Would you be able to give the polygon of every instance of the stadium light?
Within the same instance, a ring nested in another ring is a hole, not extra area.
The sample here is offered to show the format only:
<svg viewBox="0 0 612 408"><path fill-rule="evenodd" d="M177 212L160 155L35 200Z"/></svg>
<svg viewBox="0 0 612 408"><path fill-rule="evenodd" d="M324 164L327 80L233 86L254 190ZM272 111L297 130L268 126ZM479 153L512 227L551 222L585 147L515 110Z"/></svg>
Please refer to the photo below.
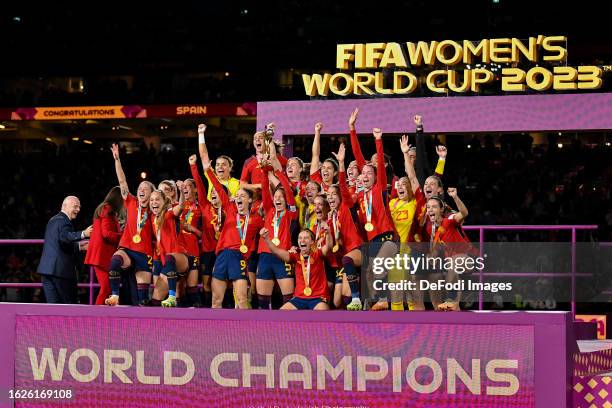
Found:
<svg viewBox="0 0 612 408"><path fill-rule="evenodd" d="M79 137L72 137L72 141L79 141Z"/></svg>
<svg viewBox="0 0 612 408"><path fill-rule="evenodd" d="M147 175L147 173L143 171L140 175L142 179L146 179Z"/></svg>
<svg viewBox="0 0 612 408"><path fill-rule="evenodd" d="M563 148L563 144L562 143L558 143L557 146L559 149Z"/></svg>
<svg viewBox="0 0 612 408"><path fill-rule="evenodd" d="M83 142L86 144L90 145L94 143L90 140L84 140Z"/></svg>

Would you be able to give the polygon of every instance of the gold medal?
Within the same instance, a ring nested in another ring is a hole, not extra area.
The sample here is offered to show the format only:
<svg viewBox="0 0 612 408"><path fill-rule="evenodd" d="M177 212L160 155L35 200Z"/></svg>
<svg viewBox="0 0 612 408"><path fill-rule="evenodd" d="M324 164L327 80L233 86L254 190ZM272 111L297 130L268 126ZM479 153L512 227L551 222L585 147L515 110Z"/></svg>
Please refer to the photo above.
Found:
<svg viewBox="0 0 612 408"><path fill-rule="evenodd" d="M332 250L334 253L338 252L339 248L339 245L337 244L333 246Z"/></svg>
<svg viewBox="0 0 612 408"><path fill-rule="evenodd" d="M276 237L272 239L272 243L276 246L279 246L280 244L280 239Z"/></svg>
<svg viewBox="0 0 612 408"><path fill-rule="evenodd" d="M374 227L372 223L369 222L365 224L365 230L369 232L373 231Z"/></svg>
<svg viewBox="0 0 612 408"><path fill-rule="evenodd" d="M305 287L303 292L305 296L310 296L312 293L312 289L309 287Z"/></svg>
<svg viewBox="0 0 612 408"><path fill-rule="evenodd" d="M244 254L246 254L248 251L248 247L244 244L240 246L240 252Z"/></svg>
<svg viewBox="0 0 612 408"><path fill-rule="evenodd" d="M136 244L140 243L141 241L142 240L140 235L139 234L135 234L132 239L132 241Z"/></svg>

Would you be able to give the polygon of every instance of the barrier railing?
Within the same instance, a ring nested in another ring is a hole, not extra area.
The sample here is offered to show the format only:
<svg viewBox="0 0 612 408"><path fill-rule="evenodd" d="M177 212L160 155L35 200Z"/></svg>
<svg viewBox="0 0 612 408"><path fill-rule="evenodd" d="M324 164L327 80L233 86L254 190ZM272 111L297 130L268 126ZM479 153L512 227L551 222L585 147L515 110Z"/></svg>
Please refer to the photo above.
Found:
<svg viewBox="0 0 612 408"><path fill-rule="evenodd" d="M569 275L564 273L550 273L544 274L548 277L567 277L571 278L571 311L574 316L576 313L576 278L579 274L576 274L576 232L579 230L597 230L597 225L485 225L481 226L475 225L467 225L462 228L468 231L478 231L479 235L479 243L480 257L483 253L485 240L485 231L571 231L571 272ZM45 241L41 239L0 239L0 245L41 245ZM483 284L485 276L503 276L526 277L535 276L539 277L543 276L542 274L520 273L487 273L480 269L479 276L479 282ZM93 300L94 288L100 286L94 280L94 273L93 268L89 268L89 283L82 283L78 284L79 288L89 288L89 305L93 304ZM6 283L0 282L0 288L5 287L23 288L32 287L42 287L42 283ZM483 292L479 291L479 310L483 310Z"/></svg>
<svg viewBox="0 0 612 408"><path fill-rule="evenodd" d="M576 230L597 230L597 225L501 225L479 226L469 226L467 225L462 228L469 231L479 231L479 246L480 256L483 256L485 237L484 238L485 231L560 231L567 230L571 231L571 271L569 276L571 279L571 312L574 317L576 313ZM486 273L481 269L479 273L479 282L483 284L484 276L542 276L540 275L521 273ZM479 310L483 310L483 292L479 290ZM568 277L568 274L558 273L549 273L549 277Z"/></svg>
<svg viewBox="0 0 612 408"><path fill-rule="evenodd" d="M0 246L7 245L40 245L44 244L44 239L0 239ZM78 283L79 288L89 288L89 304L93 306L94 300L94 288L100 286L99 284L94 282L94 271L91 266L89 269L89 283ZM32 283L10 282L0 282L0 288L4 287L7 288L42 288L42 283Z"/></svg>

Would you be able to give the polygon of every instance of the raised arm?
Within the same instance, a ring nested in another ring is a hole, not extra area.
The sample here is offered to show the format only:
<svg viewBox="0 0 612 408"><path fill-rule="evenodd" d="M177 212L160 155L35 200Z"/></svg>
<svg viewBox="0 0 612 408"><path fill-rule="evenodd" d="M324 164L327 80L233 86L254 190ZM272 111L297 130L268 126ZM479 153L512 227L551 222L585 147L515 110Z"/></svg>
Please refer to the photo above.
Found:
<svg viewBox="0 0 612 408"><path fill-rule="evenodd" d="M341 194L342 200L348 207L352 207L354 204L353 197L348 188L345 167L344 163L345 157L345 151L346 151L344 143L341 143L339 149L338 153L331 152L338 162L339 166L339 173L338 171L339 182L338 182Z"/></svg>
<svg viewBox="0 0 612 408"><path fill-rule="evenodd" d="M411 147L408 143L408 138L406 135L402 135L400 142L401 152L403 153L404 159L405 170L407 174L410 181L413 193L417 190L420 186L414 167L413 163L409 156L409 152Z"/></svg>
<svg viewBox="0 0 612 408"><path fill-rule="evenodd" d="M291 185L289 180L285 173L281 170L276 170L274 173L280 182L285 192L286 199L287 203L290 207L295 207L296 205L295 195L293 193Z"/></svg>
<svg viewBox="0 0 612 408"><path fill-rule="evenodd" d="M196 155L192 155L189 157L189 161L192 178L194 179L196 186L198 196L198 200L200 200L200 207L204 202L208 202L207 191L206 186L205 186L197 168L197 159Z"/></svg>
<svg viewBox="0 0 612 408"><path fill-rule="evenodd" d="M351 146L360 174L362 172L363 166L367 163L362 153L359 142L357 134L355 125L358 115L359 110L357 107L351 114L349 119L349 123Z"/></svg>
<svg viewBox="0 0 612 408"><path fill-rule="evenodd" d="M208 161L210 160L207 148L205 142L205 135L206 125L204 124L199 124L198 127L198 149L201 161Z"/></svg>
<svg viewBox="0 0 612 408"><path fill-rule="evenodd" d="M457 194L457 188L448 188L447 191L448 195L453 199L456 205L459 212L454 214L454 220L458 223L462 223L464 219L468 216L469 213L467 208Z"/></svg>
<svg viewBox="0 0 612 408"><path fill-rule="evenodd" d="M333 244L333 239L331 235L329 227L326 221L322 221L320 226L325 232L325 244L321 249L321 251L324 257L331 251Z"/></svg>
<svg viewBox="0 0 612 408"><path fill-rule="evenodd" d="M112 144L111 149L113 156L115 164L115 169L121 192L122 198L125 200L129 194L129 190L125 174L122 168L121 161L120 163L119 146L116 144Z"/></svg>
<svg viewBox="0 0 612 408"><path fill-rule="evenodd" d="M384 151L382 139L382 131L378 128L373 128L373 134L375 139L375 143L377 155L377 162L376 166L377 170L377 184L379 184L384 191L387 187L387 177L385 165Z"/></svg>
<svg viewBox="0 0 612 408"><path fill-rule="evenodd" d="M269 212L274 210L274 205L271 193L268 173L271 169L269 165L262 160L262 173L263 177L262 184L262 205L265 213Z"/></svg>
<svg viewBox="0 0 612 408"><path fill-rule="evenodd" d="M282 261L285 263L290 261L290 255L288 251L278 247L271 242L269 235L269 231L265 228L260 229L260 236L264 241L267 245L271 253L278 257Z"/></svg>
<svg viewBox="0 0 612 408"><path fill-rule="evenodd" d="M312 146L312 154L310 170L311 175L316 173L319 171L320 163L320 144L321 132L323 124L319 122L315 124L315 131L314 138Z"/></svg>
<svg viewBox="0 0 612 408"><path fill-rule="evenodd" d="M416 147L417 151L416 168L416 174L420 185L422 185L427 177L432 174L431 167L428 158L425 143L425 137L423 132L423 128L422 117L419 115L414 115L414 122L416 126Z"/></svg>
<svg viewBox="0 0 612 408"><path fill-rule="evenodd" d="M436 166L434 175L440 178L441 178L444 172L446 158L447 156L447 149L446 147L442 145L438 145L437 147L436 145L436 151L438 155L438 161Z"/></svg>
<svg viewBox="0 0 612 408"><path fill-rule="evenodd" d="M179 201L178 205L177 205L172 208L173 214L174 212L175 217L179 217L184 207L185 198L183 192L183 181L177 181L176 183L179 196Z"/></svg>

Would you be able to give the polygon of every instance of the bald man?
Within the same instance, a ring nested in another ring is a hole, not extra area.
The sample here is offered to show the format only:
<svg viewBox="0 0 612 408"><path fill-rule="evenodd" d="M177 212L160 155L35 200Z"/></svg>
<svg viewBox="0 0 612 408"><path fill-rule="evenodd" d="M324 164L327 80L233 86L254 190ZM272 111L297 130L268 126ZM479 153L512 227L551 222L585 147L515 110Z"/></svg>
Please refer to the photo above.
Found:
<svg viewBox="0 0 612 408"><path fill-rule="evenodd" d="M43 287L47 303L59 303L72 304L77 303L77 265L76 255L86 247L78 242L89 237L92 230L92 225L82 231L75 231L72 222L80 212L80 200L74 196L68 196L63 201L61 211L50 219L46 227L43 251L37 272L41 275Z"/></svg>

